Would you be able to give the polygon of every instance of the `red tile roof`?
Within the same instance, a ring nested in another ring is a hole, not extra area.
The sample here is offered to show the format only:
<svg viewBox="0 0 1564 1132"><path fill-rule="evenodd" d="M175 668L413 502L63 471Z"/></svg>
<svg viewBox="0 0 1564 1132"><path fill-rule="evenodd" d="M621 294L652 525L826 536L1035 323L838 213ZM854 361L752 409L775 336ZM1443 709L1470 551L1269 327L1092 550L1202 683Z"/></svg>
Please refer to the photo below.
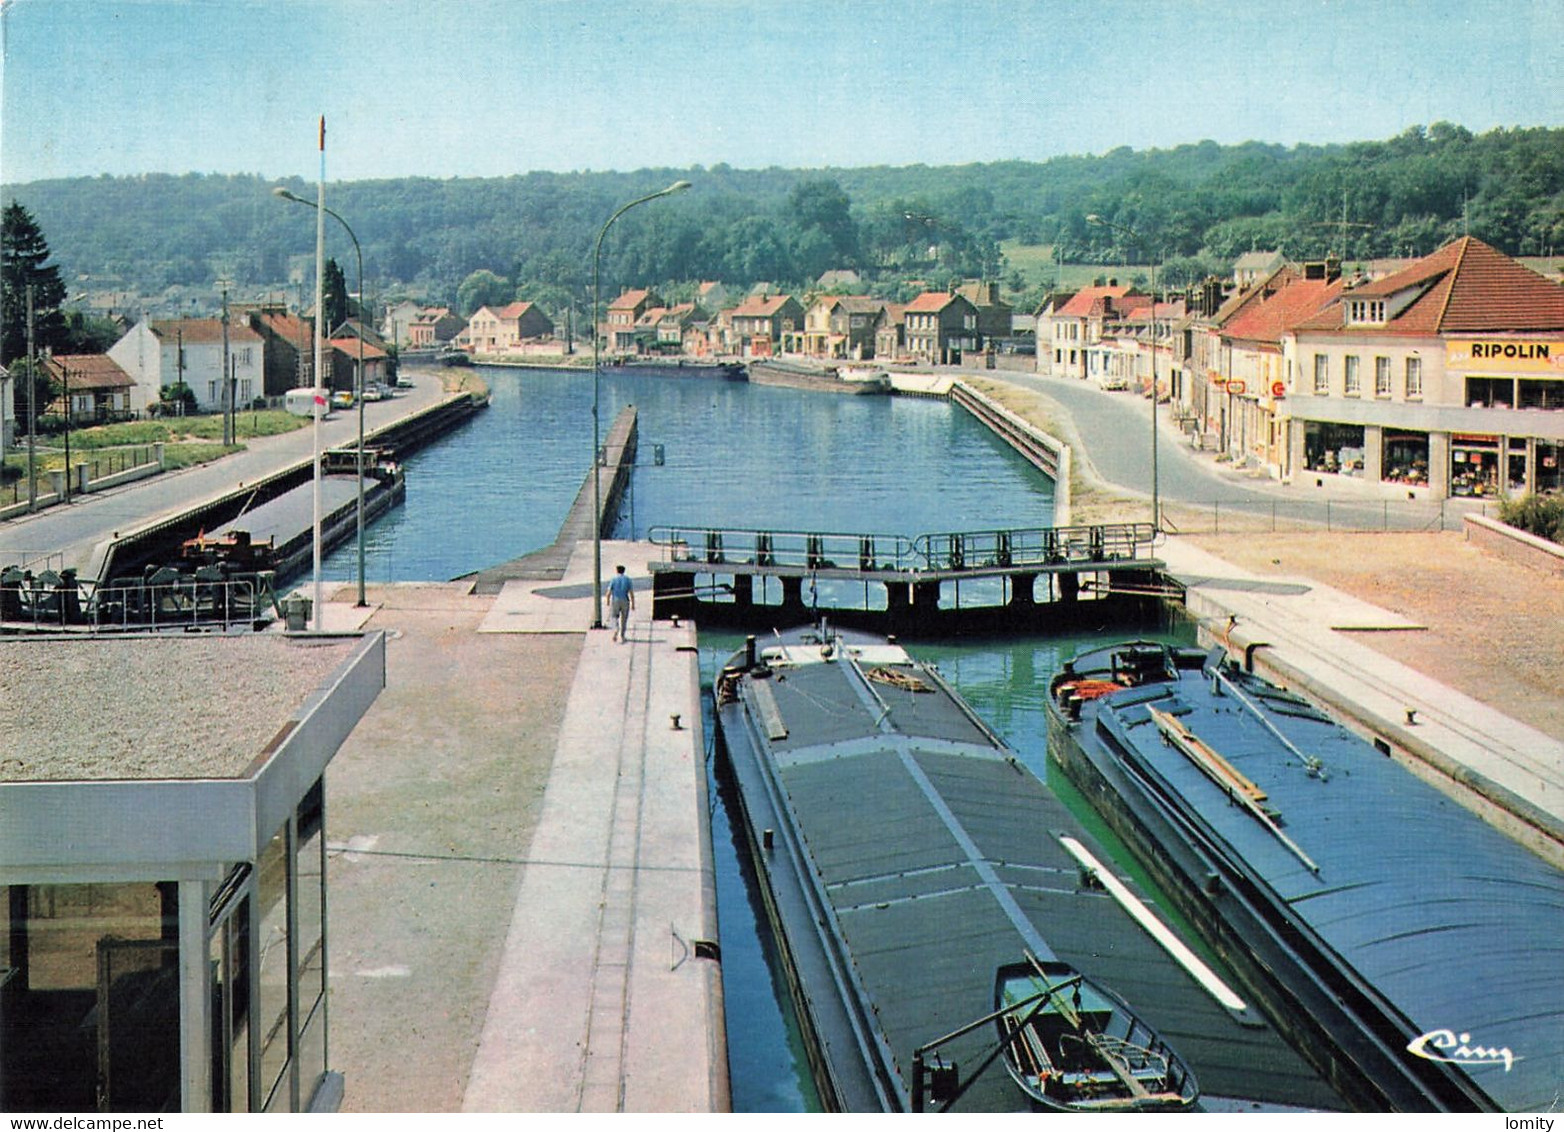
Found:
<svg viewBox="0 0 1564 1132"><path fill-rule="evenodd" d="M957 300L958 296L949 292L937 291L926 291L912 300L904 309L908 313L936 313L941 311Z"/></svg>
<svg viewBox="0 0 1564 1132"><path fill-rule="evenodd" d="M608 310L625 309L632 309L647 301L650 293L647 289L638 289L636 290L627 290L609 304Z"/></svg>
<svg viewBox="0 0 1564 1132"><path fill-rule="evenodd" d="M1085 287L1076 292L1064 305L1055 312L1056 316L1081 318L1090 316L1096 309L1099 314L1102 308L1098 305L1105 299L1119 299L1128 294L1130 287L1121 285Z"/></svg>
<svg viewBox="0 0 1564 1132"><path fill-rule="evenodd" d="M1340 277L1331 280L1299 278L1294 272L1279 287L1262 289L1255 297L1255 301L1245 304L1232 318L1221 324L1222 337L1264 343L1279 344L1283 335L1294 327L1318 314L1341 294L1343 283Z"/></svg>
<svg viewBox="0 0 1564 1132"><path fill-rule="evenodd" d="M223 336L223 326L220 318L187 318L189 319L155 320L149 322L150 329L161 339L175 340L180 339L189 343L221 343ZM261 342L260 336L237 318L230 319L228 331L230 344L236 341L255 343Z"/></svg>
<svg viewBox="0 0 1564 1132"><path fill-rule="evenodd" d="M69 373L68 379L71 390L78 392L128 388L136 385L136 380L107 355L96 354L92 355L55 355L44 359L44 368L57 380L64 369Z"/></svg>
<svg viewBox="0 0 1564 1132"><path fill-rule="evenodd" d="M261 312L255 318L273 334L295 346L311 342L313 337L313 328L310 322L296 315Z"/></svg>
<svg viewBox="0 0 1564 1132"><path fill-rule="evenodd" d="M1345 323L1345 304L1353 299L1395 299L1415 290L1418 294L1383 327L1362 327L1373 332L1421 336L1456 333L1500 333L1508 331L1548 331L1564 329L1564 289L1481 241L1463 236L1399 272L1343 292L1336 303L1298 325L1298 330L1358 330Z"/></svg>
<svg viewBox="0 0 1564 1132"><path fill-rule="evenodd" d="M373 344L354 336L329 339L329 345L355 361L359 356L359 343L363 341L362 357L367 361L387 357L386 352Z"/></svg>
<svg viewBox="0 0 1564 1132"><path fill-rule="evenodd" d="M505 320L518 319L534 306L529 300L521 302L513 302L493 312L498 318Z"/></svg>
<svg viewBox="0 0 1564 1132"><path fill-rule="evenodd" d="M730 313L737 317L772 317L791 299L788 295L750 296Z"/></svg>

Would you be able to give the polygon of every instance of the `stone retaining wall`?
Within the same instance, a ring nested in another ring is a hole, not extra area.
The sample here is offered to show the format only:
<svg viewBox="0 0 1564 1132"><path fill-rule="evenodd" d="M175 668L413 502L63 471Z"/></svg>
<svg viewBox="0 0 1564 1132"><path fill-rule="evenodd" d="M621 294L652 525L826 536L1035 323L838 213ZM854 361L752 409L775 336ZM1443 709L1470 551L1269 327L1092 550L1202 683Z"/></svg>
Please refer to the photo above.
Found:
<svg viewBox="0 0 1564 1132"><path fill-rule="evenodd" d="M1469 514L1464 516L1465 538L1485 550L1522 565L1564 578L1564 546L1549 541L1484 516Z"/></svg>

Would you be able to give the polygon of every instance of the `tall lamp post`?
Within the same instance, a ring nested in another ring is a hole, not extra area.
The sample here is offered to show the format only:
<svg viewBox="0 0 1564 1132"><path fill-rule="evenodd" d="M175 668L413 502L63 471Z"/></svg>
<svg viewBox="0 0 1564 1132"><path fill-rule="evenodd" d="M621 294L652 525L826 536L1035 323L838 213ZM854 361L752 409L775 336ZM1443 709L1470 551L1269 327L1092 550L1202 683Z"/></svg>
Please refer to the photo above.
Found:
<svg viewBox="0 0 1564 1132"><path fill-rule="evenodd" d="M1156 275L1157 265L1154 259L1151 265L1151 315L1150 332L1151 404L1151 493L1152 521L1155 532L1160 530L1157 405L1158 401L1157 376L1157 366ZM1131 227L1108 221L1096 214L1087 214L1087 223L1112 229L1121 233L1150 250L1141 236Z"/></svg>
<svg viewBox="0 0 1564 1132"><path fill-rule="evenodd" d="M362 325L357 335L358 349L356 384L356 396L358 425L357 464L357 607L367 606L365 585L364 430L364 392L363 329ZM361 321L365 291L361 248L354 232L345 220L333 209L324 206L323 211L337 220L347 233L354 246L357 262L358 290L361 308ZM283 186L275 186L271 192L279 198L297 203L316 210L317 204L294 194ZM317 318L324 316L322 311L317 311Z"/></svg>
<svg viewBox="0 0 1564 1132"><path fill-rule="evenodd" d="M593 522L593 629L603 629L602 610L601 509L599 448L600 442L599 388L600 338L597 320L600 303L600 257L604 238L617 219L632 208L653 200L690 189L690 182L680 180L661 190L636 199L622 206L610 216L600 231L595 245L593 263L593 298L592 319L593 349L592 452L594 517Z"/></svg>

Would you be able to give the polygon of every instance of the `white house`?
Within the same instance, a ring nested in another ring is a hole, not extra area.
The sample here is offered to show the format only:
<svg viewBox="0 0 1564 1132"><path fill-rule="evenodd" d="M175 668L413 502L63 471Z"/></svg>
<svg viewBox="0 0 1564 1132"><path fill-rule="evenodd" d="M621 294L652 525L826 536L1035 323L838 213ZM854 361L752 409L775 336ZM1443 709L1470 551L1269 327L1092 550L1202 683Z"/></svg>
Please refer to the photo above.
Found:
<svg viewBox="0 0 1564 1132"><path fill-rule="evenodd" d="M163 389L183 381L193 392L199 412L221 412L223 405L224 334L221 318L151 320L143 319L110 348L107 355L137 381L131 393L131 410L141 413L160 400ZM228 328L228 356L236 406L243 406L264 392L264 338L237 319L231 319Z"/></svg>
<svg viewBox="0 0 1564 1132"><path fill-rule="evenodd" d="M0 364L0 459L14 442L15 430L15 419L13 383L5 367Z"/></svg>

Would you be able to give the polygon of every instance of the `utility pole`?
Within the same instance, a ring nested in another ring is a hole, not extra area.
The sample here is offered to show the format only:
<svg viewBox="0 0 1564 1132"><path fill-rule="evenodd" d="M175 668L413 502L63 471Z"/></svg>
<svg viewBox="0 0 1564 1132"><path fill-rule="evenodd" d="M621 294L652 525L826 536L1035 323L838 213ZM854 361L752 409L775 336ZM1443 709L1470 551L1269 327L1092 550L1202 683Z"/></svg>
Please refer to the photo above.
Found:
<svg viewBox="0 0 1564 1132"><path fill-rule="evenodd" d="M36 450L36 389L34 329L34 286L29 283L26 289L28 401L28 453L27 458L29 489L29 511L35 511L37 507Z"/></svg>
<svg viewBox="0 0 1564 1132"><path fill-rule="evenodd" d="M228 288L226 282L222 284L222 367L220 375L222 386L221 400L223 413L223 444L227 446L233 443L232 399L230 381L230 352L229 329Z"/></svg>

